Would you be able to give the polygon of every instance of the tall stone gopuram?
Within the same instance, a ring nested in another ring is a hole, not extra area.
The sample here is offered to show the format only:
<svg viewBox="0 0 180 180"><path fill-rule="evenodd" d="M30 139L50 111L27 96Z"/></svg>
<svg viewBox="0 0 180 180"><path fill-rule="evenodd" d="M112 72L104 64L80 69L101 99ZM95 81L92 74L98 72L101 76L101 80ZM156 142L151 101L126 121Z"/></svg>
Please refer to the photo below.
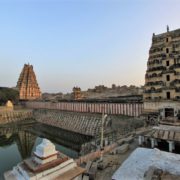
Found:
<svg viewBox="0 0 180 180"><path fill-rule="evenodd" d="M35 72L34 74L33 66L28 64L25 64L19 78L17 83L17 87L19 90L19 99L22 100L33 100L41 98L41 94L40 89L37 82Z"/></svg>
<svg viewBox="0 0 180 180"><path fill-rule="evenodd" d="M144 95L143 93L144 103L144 113L147 114L148 120L150 122L154 121L157 122L159 121L164 123L165 122L169 124L170 121L175 122L180 120L180 29L169 31L169 27L167 25L167 32L162 33L157 35L153 34L151 47L149 51L149 56L147 64L147 69L145 78Z"/></svg>

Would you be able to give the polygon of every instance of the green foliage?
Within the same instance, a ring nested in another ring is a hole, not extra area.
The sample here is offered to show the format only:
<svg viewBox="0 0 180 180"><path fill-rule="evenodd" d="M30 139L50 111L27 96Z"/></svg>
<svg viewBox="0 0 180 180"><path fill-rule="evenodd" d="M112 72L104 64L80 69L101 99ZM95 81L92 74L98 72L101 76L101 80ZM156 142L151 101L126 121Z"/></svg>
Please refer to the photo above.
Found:
<svg viewBox="0 0 180 180"><path fill-rule="evenodd" d="M17 104L19 100L19 94L18 90L12 89L13 88L0 87L0 105L4 105L8 100L10 100L14 103L12 104Z"/></svg>

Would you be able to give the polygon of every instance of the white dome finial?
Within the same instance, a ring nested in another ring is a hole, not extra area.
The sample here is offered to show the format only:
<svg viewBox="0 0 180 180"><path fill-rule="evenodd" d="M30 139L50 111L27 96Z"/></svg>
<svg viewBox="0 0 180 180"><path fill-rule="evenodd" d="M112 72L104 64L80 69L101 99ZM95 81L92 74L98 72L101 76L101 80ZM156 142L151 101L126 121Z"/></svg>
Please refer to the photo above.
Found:
<svg viewBox="0 0 180 180"><path fill-rule="evenodd" d="M49 141L50 140L44 138L41 143L37 146L35 151L34 153L40 157L46 157L51 155L57 153L56 148L55 150L55 145Z"/></svg>

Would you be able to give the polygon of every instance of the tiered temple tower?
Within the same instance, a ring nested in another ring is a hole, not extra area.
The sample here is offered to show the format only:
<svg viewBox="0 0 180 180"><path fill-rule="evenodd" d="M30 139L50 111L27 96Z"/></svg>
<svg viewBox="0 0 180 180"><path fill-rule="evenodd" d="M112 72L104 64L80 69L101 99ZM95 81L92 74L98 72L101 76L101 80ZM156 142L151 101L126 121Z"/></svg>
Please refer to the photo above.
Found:
<svg viewBox="0 0 180 180"><path fill-rule="evenodd" d="M145 79L145 88L143 97L144 99L144 108L145 112L153 113L158 112L156 113L160 114L160 119L166 119L170 117L178 117L180 113L180 29L169 31L169 27L167 25L167 32L157 35L153 34L151 47L149 51L149 58L147 64L147 69Z"/></svg>
<svg viewBox="0 0 180 180"><path fill-rule="evenodd" d="M17 87L19 90L19 96L20 100L31 100L38 99L42 96L41 95L40 89L37 82L35 72L34 74L33 66L28 64L25 64L21 73L19 79L17 83Z"/></svg>
<svg viewBox="0 0 180 180"><path fill-rule="evenodd" d="M82 99L82 97L81 88L79 87L74 87L73 90L73 99L76 100Z"/></svg>

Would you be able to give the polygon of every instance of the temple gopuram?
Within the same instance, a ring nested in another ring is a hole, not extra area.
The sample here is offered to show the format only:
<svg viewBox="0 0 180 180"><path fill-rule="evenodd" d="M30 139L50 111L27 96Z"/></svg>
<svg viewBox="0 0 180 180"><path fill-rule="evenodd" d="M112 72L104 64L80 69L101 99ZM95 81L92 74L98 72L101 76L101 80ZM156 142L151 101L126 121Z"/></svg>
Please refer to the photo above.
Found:
<svg viewBox="0 0 180 180"><path fill-rule="evenodd" d="M149 58L147 64L147 68L145 80L145 88L143 96L144 100L144 110L143 114L146 118L146 122L151 125L157 125L152 127L152 130L143 134L139 135L139 145L152 148L159 148L160 150L167 151L180 154L180 29L169 31L169 27L167 27L167 32L157 35L153 34L152 41L152 45L149 52Z"/></svg>
<svg viewBox="0 0 180 180"><path fill-rule="evenodd" d="M82 99L82 97L81 88L79 87L74 87L73 90L73 98L74 100L78 100Z"/></svg>
<svg viewBox="0 0 180 180"><path fill-rule="evenodd" d="M22 100L32 100L41 98L41 92L37 82L35 72L34 74L33 66L28 64L25 64L19 78L17 83L17 87L19 90L19 99Z"/></svg>
<svg viewBox="0 0 180 180"><path fill-rule="evenodd" d="M143 98L144 96L144 110L148 117L148 121L157 121L157 120L170 123L171 122L179 122L180 118L180 29L170 31L167 25L167 32L157 35L153 34L151 47L149 51L149 58L147 64L147 69L145 79L145 87Z"/></svg>

